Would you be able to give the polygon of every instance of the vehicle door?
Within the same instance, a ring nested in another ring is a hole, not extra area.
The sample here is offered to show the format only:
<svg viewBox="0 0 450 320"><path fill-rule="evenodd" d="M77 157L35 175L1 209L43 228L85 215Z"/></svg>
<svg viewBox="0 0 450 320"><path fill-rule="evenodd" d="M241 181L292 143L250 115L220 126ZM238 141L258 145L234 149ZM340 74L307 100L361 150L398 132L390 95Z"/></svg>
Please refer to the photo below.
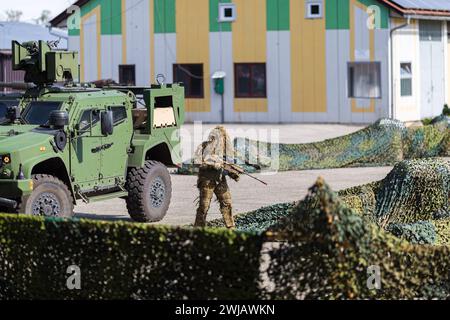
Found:
<svg viewBox="0 0 450 320"><path fill-rule="evenodd" d="M443 106L445 102L445 80L444 37L442 21L420 21L419 25L420 61L421 103L421 118L438 116L442 111Z"/></svg>
<svg viewBox="0 0 450 320"><path fill-rule="evenodd" d="M81 112L78 118L78 121L75 127L74 137L71 141L71 175L75 180L75 185L79 186L80 190L85 191L91 191L99 185L100 181L100 164L101 152L97 149L102 143L102 138L100 122L100 111L96 109L89 109Z"/></svg>
<svg viewBox="0 0 450 320"><path fill-rule="evenodd" d="M125 181L129 151L133 132L133 127L126 108L127 107L123 106L114 106L107 108L112 111L113 117L113 132L111 135L103 136L102 140L101 161L101 175L103 179L102 184L111 186L117 184L118 180L122 182Z"/></svg>

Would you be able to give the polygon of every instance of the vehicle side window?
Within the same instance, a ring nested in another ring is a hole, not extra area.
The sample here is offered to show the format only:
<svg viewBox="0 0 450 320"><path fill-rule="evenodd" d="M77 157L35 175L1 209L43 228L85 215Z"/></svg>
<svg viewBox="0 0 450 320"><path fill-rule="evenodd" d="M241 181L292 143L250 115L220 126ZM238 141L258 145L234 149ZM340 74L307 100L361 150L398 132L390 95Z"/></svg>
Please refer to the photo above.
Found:
<svg viewBox="0 0 450 320"><path fill-rule="evenodd" d="M79 122L79 130L82 131L86 131L95 126L100 120L100 113L98 112L93 112L93 110L87 110L83 112Z"/></svg>
<svg viewBox="0 0 450 320"><path fill-rule="evenodd" d="M112 107L111 109L113 113L113 121L115 126L118 125L127 119L127 115L126 108L122 106L118 106L120 107Z"/></svg>

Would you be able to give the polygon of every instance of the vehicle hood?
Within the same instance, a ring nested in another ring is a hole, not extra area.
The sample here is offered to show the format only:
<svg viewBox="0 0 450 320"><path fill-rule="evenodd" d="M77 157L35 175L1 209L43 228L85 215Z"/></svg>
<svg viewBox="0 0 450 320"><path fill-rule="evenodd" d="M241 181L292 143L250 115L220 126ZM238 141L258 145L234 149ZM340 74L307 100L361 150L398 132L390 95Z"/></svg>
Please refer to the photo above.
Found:
<svg viewBox="0 0 450 320"><path fill-rule="evenodd" d="M16 126L0 127L0 154L6 153L10 153L19 151L27 149L33 146L42 144L47 145L49 141L53 136L47 132L43 131L42 132L35 130L37 126L22 125Z"/></svg>
<svg viewBox="0 0 450 320"><path fill-rule="evenodd" d="M38 126L34 125L7 125L3 126L0 126L0 141L11 136L15 135L19 135L32 130L36 128Z"/></svg>

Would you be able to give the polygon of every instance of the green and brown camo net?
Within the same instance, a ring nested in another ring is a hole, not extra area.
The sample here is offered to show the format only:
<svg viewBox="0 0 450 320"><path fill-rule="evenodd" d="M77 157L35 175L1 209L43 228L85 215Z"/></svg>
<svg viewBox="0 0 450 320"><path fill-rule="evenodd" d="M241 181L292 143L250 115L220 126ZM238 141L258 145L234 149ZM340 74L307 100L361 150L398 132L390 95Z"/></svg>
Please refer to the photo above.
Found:
<svg viewBox="0 0 450 320"><path fill-rule="evenodd" d="M289 216L271 228L274 237L285 241L273 245L273 249L267 253L270 257L265 277L272 283L263 293L264 298L292 299L411 299L450 298L450 247L444 244L428 245L412 244L393 235L354 211L322 181L318 181L304 201L294 208ZM380 287L375 290L370 277L374 269L379 270Z"/></svg>
<svg viewBox="0 0 450 320"><path fill-rule="evenodd" d="M235 138L236 149L244 158L237 161L249 172L255 172L254 168L281 171L321 169L351 167L378 166L392 165L401 160L444 156L448 156L450 143L449 117L441 116L436 118L428 125L407 127L400 121L385 119L380 120L372 125L354 133L344 136L315 143L301 144L281 144L263 142L241 138ZM195 168L189 160L177 172L181 174L195 174ZM247 163L255 166L245 165Z"/></svg>
<svg viewBox="0 0 450 320"><path fill-rule="evenodd" d="M442 158L401 161L384 180L334 193L320 178L303 201L272 206L236 217L238 231L230 231L220 228L222 221L213 221L206 229L174 228L125 223L112 223L83 220L70 221L11 215L0 215L0 299L255 299L403 299L450 298L450 160ZM66 285L68 266L77 265L81 271L81 290L69 290ZM378 269L381 288L374 290L371 278L373 268Z"/></svg>
<svg viewBox="0 0 450 320"><path fill-rule="evenodd" d="M236 220L239 229L264 232L267 236L264 247L269 258L263 271L266 285L262 286L261 297L268 299L376 299L450 298L450 208L449 204L450 186L450 159L424 159L399 162L384 180L335 193L320 179L311 189L309 195L301 202L276 205L239 216ZM377 290L367 285L373 267L380 269L381 288ZM217 220L210 223L218 227L221 221Z"/></svg>
<svg viewBox="0 0 450 320"><path fill-rule="evenodd" d="M23 216L14 216L2 215L0 219L0 299L197 299L251 299L258 296L258 271L262 237L251 233L233 232L222 229L202 229L158 227L140 224L122 223L111 223L85 220L69 221ZM80 267L81 277L81 290L69 290L66 284L70 274L66 270L71 266Z"/></svg>

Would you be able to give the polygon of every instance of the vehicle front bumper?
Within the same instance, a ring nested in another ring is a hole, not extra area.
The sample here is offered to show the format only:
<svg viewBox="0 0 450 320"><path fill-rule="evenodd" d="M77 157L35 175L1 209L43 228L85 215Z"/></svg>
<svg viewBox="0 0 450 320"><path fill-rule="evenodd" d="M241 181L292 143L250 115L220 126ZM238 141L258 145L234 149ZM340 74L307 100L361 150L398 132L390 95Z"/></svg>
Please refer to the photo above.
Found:
<svg viewBox="0 0 450 320"><path fill-rule="evenodd" d="M0 180L0 198L13 199L17 199L21 197L26 196L31 194L33 190L33 180L29 179L23 180Z"/></svg>

